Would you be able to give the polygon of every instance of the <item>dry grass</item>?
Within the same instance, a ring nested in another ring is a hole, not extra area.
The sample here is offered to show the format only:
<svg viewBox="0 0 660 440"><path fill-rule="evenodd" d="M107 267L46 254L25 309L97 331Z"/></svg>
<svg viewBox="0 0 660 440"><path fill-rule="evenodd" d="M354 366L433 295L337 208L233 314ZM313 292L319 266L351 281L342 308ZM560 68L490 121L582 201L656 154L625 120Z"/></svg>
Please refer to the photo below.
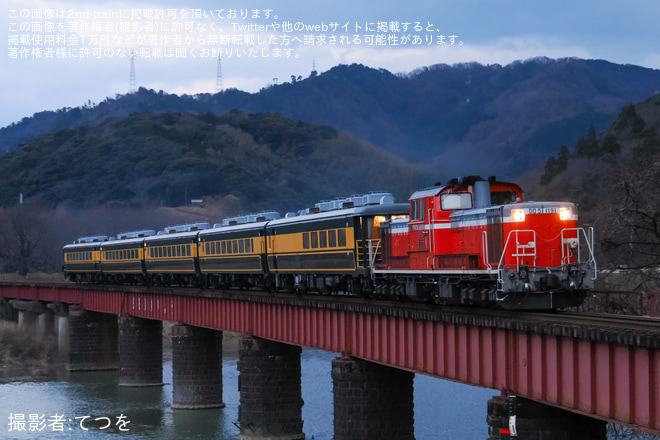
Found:
<svg viewBox="0 0 660 440"><path fill-rule="evenodd" d="M27 330L19 327L16 323L4 321L0 321L0 367L15 366L43 366L64 361L61 356L58 350L57 340L51 336L38 338L34 331Z"/></svg>

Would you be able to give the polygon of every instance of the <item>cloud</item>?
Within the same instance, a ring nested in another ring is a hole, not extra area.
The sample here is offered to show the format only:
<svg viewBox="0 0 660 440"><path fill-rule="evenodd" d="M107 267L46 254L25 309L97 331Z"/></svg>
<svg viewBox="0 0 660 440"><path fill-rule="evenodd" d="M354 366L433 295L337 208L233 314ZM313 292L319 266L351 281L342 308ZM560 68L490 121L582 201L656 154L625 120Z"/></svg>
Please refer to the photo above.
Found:
<svg viewBox="0 0 660 440"><path fill-rule="evenodd" d="M403 6L393 0L383 0L376 8L365 0L341 0L319 3L290 0L256 0L248 6L239 0L229 0L221 5L213 0L200 0L195 2L171 0L148 0L131 3L126 1L52 0L7 0L5 11L56 8L64 10L110 10L139 8L203 8L208 11L224 8L272 8L281 21L302 22L307 24L350 23L352 39L356 25L364 28L379 21L422 22L431 22L444 32L458 32L462 44L426 45L426 36L436 38L439 33L419 32L424 43L399 46L368 44L352 44L318 45L308 32L298 32L299 41L290 46L296 49L286 57L253 58L237 51L223 53L223 86L255 92L271 83L288 81L292 75L307 77L314 66L319 73L341 64L359 63L375 68L384 68L394 73L409 72L424 66L470 62L505 65L514 61L543 56L554 58L572 57L605 59L617 63L627 63L660 68L660 53L651 50L658 34L657 18L660 7L655 0L639 0L634 8L621 9L619 1L607 0L596 11L590 6L564 0L544 4L506 0L499 2L482 2L475 0L456 2L436 2L425 0ZM127 93L130 63L126 55L99 60L93 59L18 60L9 58L7 46L0 75L2 96L14 104L0 109L0 127L36 112L80 105L90 100L97 102L108 96ZM170 59L143 56L135 59L138 86L167 92L192 94L215 92L217 64L213 56L200 57L200 40L193 40L188 47L197 49L196 58ZM281 40L267 44L267 52L287 48ZM0 26L9 29L9 13L0 15ZM86 29L77 35L91 39L97 30ZM270 31L259 34L264 40L279 36ZM122 37L120 32L108 32L109 38ZM240 32L237 37L244 41L249 32ZM418 32L406 31L412 36Z"/></svg>
<svg viewBox="0 0 660 440"><path fill-rule="evenodd" d="M645 66L656 69L660 69L660 53L656 52L651 52L653 53L649 53L644 57L643 64Z"/></svg>

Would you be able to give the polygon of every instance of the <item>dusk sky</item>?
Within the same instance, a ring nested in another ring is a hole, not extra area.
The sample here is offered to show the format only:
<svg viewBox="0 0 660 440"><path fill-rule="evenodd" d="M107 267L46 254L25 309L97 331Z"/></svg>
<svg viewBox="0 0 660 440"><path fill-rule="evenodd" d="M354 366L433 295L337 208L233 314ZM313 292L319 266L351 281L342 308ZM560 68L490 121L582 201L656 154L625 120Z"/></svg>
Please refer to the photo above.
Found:
<svg viewBox="0 0 660 440"><path fill-rule="evenodd" d="M222 86L253 92L276 83L291 82L291 76L307 78L314 66L320 74L339 64L358 63L403 74L424 66L470 62L504 65L533 57L603 59L617 63L660 69L660 4L657 0L541 1L534 2L513 0L393 1L368 2L364 0L304 1L291 0L217 1L161 0L129 2L95 1L8 0L1 19L6 36L0 75L3 103L0 113L0 128L40 111L94 104L128 92L130 83L130 55L134 55L136 85L175 94L216 93L219 55L222 59Z"/></svg>

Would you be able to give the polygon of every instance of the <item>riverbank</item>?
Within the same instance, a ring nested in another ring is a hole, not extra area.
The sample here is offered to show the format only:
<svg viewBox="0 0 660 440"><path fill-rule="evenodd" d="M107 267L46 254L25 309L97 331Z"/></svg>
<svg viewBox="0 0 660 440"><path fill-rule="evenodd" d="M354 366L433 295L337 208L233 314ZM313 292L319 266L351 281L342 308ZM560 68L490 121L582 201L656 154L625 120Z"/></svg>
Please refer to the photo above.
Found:
<svg viewBox="0 0 660 440"><path fill-rule="evenodd" d="M53 336L44 336L40 337L19 327L16 322L0 321L0 383L29 380L49 380L66 370L65 365L66 358L59 352L57 341Z"/></svg>

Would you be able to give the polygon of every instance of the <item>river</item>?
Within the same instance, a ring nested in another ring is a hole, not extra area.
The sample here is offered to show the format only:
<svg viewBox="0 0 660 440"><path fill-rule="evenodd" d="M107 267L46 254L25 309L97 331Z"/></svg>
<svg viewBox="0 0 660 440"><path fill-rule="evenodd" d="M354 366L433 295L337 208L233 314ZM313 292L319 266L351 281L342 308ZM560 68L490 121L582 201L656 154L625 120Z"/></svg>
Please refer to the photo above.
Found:
<svg viewBox="0 0 660 440"><path fill-rule="evenodd" d="M63 373L45 381L25 381L0 384L0 439L22 439L65 438L89 440L119 436L132 439L196 439L232 440L240 438L237 425L239 400L237 362L236 357L225 357L223 365L223 385L225 409L188 411L171 409L172 395L172 366L169 360L163 364L164 387L144 388L118 387L118 371L105 372ZM489 436L486 422L487 400L499 392L464 385L416 374L414 383L415 391L415 435L417 440L447 439L482 440ZM301 358L304 431L307 439L331 440L333 428L333 403L331 369L331 361L337 354L314 350L304 349Z"/></svg>

